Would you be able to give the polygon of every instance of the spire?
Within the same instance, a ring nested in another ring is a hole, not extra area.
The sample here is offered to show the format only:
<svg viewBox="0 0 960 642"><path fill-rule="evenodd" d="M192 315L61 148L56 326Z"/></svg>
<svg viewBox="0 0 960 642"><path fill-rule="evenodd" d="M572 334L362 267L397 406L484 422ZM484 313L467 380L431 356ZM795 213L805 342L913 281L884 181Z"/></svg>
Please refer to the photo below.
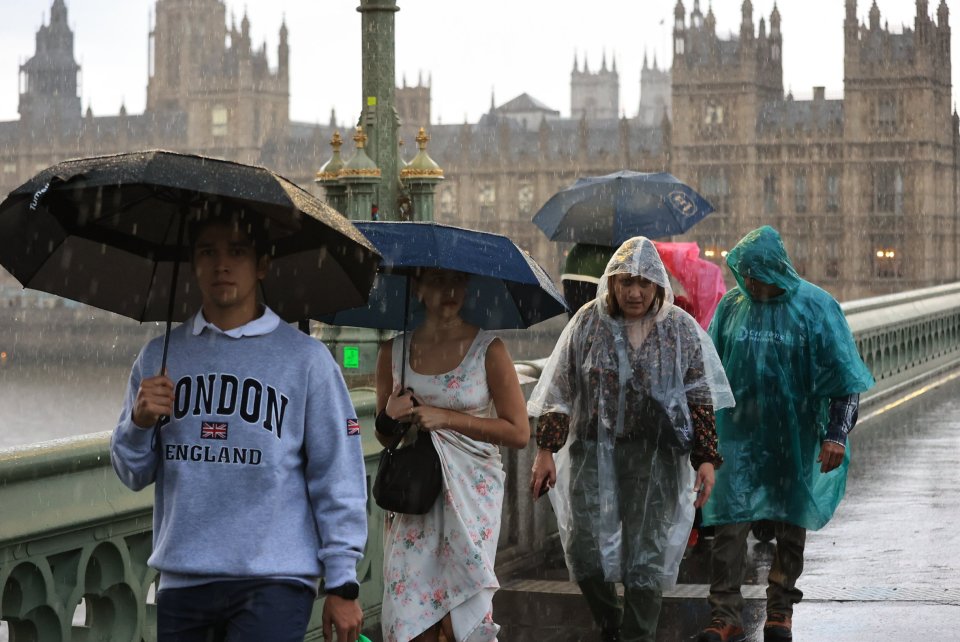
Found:
<svg viewBox="0 0 960 642"><path fill-rule="evenodd" d="M418 70L418 87L423 87L423 85L422 68L421 70Z"/></svg>
<svg viewBox="0 0 960 642"><path fill-rule="evenodd" d="M771 36L780 35L781 16L775 1L771 14L770 18Z"/></svg>
<svg viewBox="0 0 960 642"><path fill-rule="evenodd" d="M492 86L491 89L490 112L492 114L495 110L495 100L494 89ZM466 121L466 116L465 118L465 123Z"/></svg>
<svg viewBox="0 0 960 642"><path fill-rule="evenodd" d="M845 21L856 23L857 21L856 11L857 9L857 0L846 0L846 14Z"/></svg>
<svg viewBox="0 0 960 642"><path fill-rule="evenodd" d="M742 41L753 38L754 30L752 14L753 10L752 4L750 0L744 0L742 7L742 14L740 38Z"/></svg>
<svg viewBox="0 0 960 642"><path fill-rule="evenodd" d="M644 50L643 63L642 70L647 70L648 68L648 61L647 50L645 46Z"/></svg>
<svg viewBox="0 0 960 642"><path fill-rule="evenodd" d="M602 58L601 67L600 71L604 71L603 72L607 71L606 62L606 60L605 47L602 52Z"/></svg>
<svg viewBox="0 0 960 642"><path fill-rule="evenodd" d="M652 67L654 70L658 70L657 56L656 52L654 52L653 57L653 63Z"/></svg>
<svg viewBox="0 0 960 642"><path fill-rule="evenodd" d="M617 67L615 51L612 55L612 72L613 74L617 74Z"/></svg>
<svg viewBox="0 0 960 642"><path fill-rule="evenodd" d="M712 0L708 6L708 10L705 21L705 27L708 33L715 33L716 23L716 19L714 14L712 10Z"/></svg>
<svg viewBox="0 0 960 642"><path fill-rule="evenodd" d="M873 1L871 8L869 12L869 22L871 30L878 30L880 27L880 11L877 5L876 0Z"/></svg>
<svg viewBox="0 0 960 642"><path fill-rule="evenodd" d="M406 88L408 87L407 82L406 75L404 71L402 74L402 88Z"/></svg>
<svg viewBox="0 0 960 642"><path fill-rule="evenodd" d="M334 128L334 129L338 127L336 113L335 108L332 107L330 114L329 127ZM339 132L336 133L339 135Z"/></svg>
<svg viewBox="0 0 960 642"><path fill-rule="evenodd" d="M583 62L583 73L589 73L589 69L588 58L586 53L584 53Z"/></svg>
<svg viewBox="0 0 960 642"><path fill-rule="evenodd" d="M938 26L941 27L948 25L949 19L949 10L946 3L946 0L941 0L937 11L938 19Z"/></svg>
<svg viewBox="0 0 960 642"><path fill-rule="evenodd" d="M573 67L572 71L574 72L578 72L579 71L578 66L578 62L576 50L575 50L574 54L573 63Z"/></svg>
<svg viewBox="0 0 960 642"><path fill-rule="evenodd" d="M241 22L241 35L245 41L249 41L249 34L250 24L246 9L246 7Z"/></svg>
<svg viewBox="0 0 960 642"><path fill-rule="evenodd" d="M697 29L702 28L703 24L703 16L700 9L700 4L699 0L694 0L693 9L691 13L691 27Z"/></svg>

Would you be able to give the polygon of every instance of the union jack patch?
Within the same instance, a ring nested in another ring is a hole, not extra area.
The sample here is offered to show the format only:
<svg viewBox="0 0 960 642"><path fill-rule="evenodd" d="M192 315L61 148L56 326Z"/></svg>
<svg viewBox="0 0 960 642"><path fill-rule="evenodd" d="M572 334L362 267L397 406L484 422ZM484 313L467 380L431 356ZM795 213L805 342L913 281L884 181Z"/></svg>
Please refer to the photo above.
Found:
<svg viewBox="0 0 960 642"><path fill-rule="evenodd" d="M356 435L360 435L360 424L357 418L348 418L346 421L347 435L350 436Z"/></svg>
<svg viewBox="0 0 960 642"><path fill-rule="evenodd" d="M227 438L228 424L223 422L208 422L204 421L201 425L200 439L215 439L226 440Z"/></svg>

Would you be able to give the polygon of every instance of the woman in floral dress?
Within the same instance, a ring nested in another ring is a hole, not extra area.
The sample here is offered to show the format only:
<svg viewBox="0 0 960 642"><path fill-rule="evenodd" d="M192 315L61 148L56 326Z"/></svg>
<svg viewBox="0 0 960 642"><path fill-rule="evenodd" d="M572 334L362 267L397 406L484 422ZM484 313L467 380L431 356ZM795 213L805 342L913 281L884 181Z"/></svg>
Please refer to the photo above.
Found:
<svg viewBox="0 0 960 642"><path fill-rule="evenodd" d="M428 514L388 514L384 550L384 594L382 612L383 637L387 642L436 641L442 635L450 642L488 642L496 639L499 628L492 620L492 596L499 586L494 571L503 497L504 475L499 446L524 448L531 436L524 398L510 357L501 339L464 321L459 314L469 288L469 276L463 273L430 268L415 276L413 290L425 309L425 321L408 336L409 358L405 364L401 336L381 346L377 366L378 439L386 446L396 441L392 431L380 432L391 421L415 423L414 438L431 438L439 456L443 473L443 490ZM405 366L405 390L400 390L401 368Z"/></svg>

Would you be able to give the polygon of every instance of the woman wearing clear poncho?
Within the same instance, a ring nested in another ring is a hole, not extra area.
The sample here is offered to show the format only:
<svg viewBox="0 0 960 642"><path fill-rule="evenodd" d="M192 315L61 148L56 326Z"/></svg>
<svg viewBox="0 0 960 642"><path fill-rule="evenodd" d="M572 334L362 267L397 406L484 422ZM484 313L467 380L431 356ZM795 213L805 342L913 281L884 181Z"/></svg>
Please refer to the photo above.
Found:
<svg viewBox="0 0 960 642"><path fill-rule="evenodd" d="M668 276L652 242L643 236L626 241L611 258L600 282L596 300L578 311L563 332L528 403L528 415L539 418L537 432L538 451L530 484L535 497L553 486L551 495L569 570L578 583L606 640L654 640L663 589L674 585L696 509L706 502L713 486L714 468L722 463L717 451L712 411L735 404L713 344L694 319L675 306ZM620 605L613 582L624 583L625 603Z"/></svg>

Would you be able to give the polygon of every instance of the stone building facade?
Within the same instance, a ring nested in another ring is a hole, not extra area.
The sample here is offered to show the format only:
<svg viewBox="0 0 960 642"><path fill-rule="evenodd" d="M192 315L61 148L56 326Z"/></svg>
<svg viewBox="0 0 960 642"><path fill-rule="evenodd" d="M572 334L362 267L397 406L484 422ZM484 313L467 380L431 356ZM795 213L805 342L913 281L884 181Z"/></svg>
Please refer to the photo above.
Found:
<svg viewBox="0 0 960 642"><path fill-rule="evenodd" d="M428 127L431 153L446 175L436 194L436 220L507 234L557 276L566 247L550 242L529 222L548 197L580 177L625 169L671 172L703 192L718 208L681 240L698 240L706 256L716 261L747 231L766 222L779 228L801 273L843 299L897 291L960 279L958 212L960 122L951 109L949 12L943 0L932 17L927 0L917 0L915 25L896 34L881 25L880 9L874 1L865 23L858 22L856 0L847 0L844 25L844 98L827 99L822 88L814 88L812 100L797 100L783 91L781 18L777 9L755 22L751 0L743 0L739 35L721 38L711 9L704 14L697 0L688 12L681 0L675 5L672 68L642 65L640 103L635 114L620 111L617 62L593 72L575 57L571 78L571 118L525 94L491 108L477 123L431 125L430 82L397 88L402 156L410 157L418 127ZM338 127L334 116L326 126L289 120L289 55L286 25L281 25L276 69L268 67L265 48L251 43L248 20L227 26L224 0L156 0L145 113L95 117L89 107L83 114L77 92L77 66L64 0L53 0L49 23L38 30L36 54L21 67L20 120L0 123L0 191L10 191L38 170L66 158L158 147L201 153L269 166L319 195L314 175L330 156L329 141Z"/></svg>

